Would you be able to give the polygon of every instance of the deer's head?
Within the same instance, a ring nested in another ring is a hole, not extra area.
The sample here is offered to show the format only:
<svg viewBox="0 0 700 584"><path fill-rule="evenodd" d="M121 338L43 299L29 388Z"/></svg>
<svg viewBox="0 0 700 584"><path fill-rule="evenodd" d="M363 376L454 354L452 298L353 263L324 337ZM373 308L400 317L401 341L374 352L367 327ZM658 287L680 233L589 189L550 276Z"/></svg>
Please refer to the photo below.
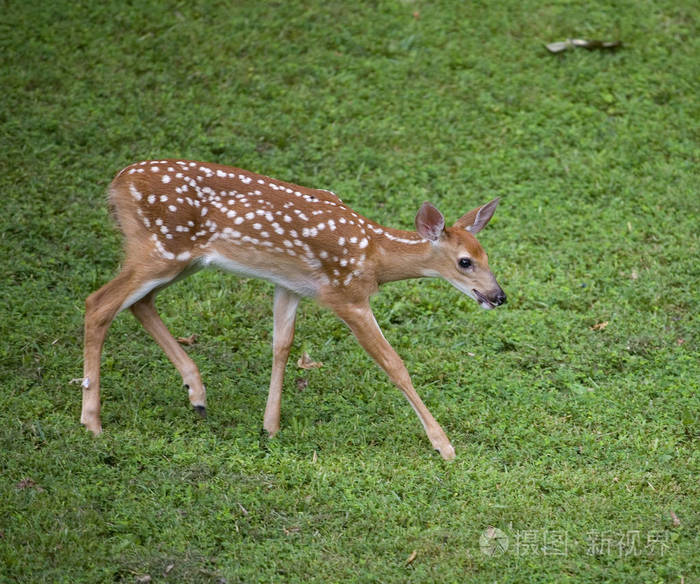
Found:
<svg viewBox="0 0 700 584"><path fill-rule="evenodd" d="M445 227L445 219L438 209L429 202L425 202L420 209L415 220L416 229L421 236L433 244L433 254L434 262L426 275L432 275L441 277L478 302L483 309L491 309L506 302L506 296L489 267L487 254L474 235L483 229L492 217L499 201L498 197L485 205L475 208L464 215L450 227Z"/></svg>

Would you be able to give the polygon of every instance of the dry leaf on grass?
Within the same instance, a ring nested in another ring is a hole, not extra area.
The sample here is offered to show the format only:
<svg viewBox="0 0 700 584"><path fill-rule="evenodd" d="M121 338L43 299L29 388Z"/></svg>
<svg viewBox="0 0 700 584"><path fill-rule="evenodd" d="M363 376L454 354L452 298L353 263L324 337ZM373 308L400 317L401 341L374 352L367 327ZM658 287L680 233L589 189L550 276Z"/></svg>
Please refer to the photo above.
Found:
<svg viewBox="0 0 700 584"><path fill-rule="evenodd" d="M323 362L316 362L311 359L307 352L304 352L300 358L297 363L298 367L304 369L312 369L319 368L323 366Z"/></svg>
<svg viewBox="0 0 700 584"><path fill-rule="evenodd" d="M308 387L309 383L308 379L306 378L297 378L296 381L296 386L298 391L301 391L307 387Z"/></svg>
<svg viewBox="0 0 700 584"><path fill-rule="evenodd" d="M670 514L672 520L672 524L675 528L681 525L681 521L673 510L672 511L671 509Z"/></svg>
<svg viewBox="0 0 700 584"><path fill-rule="evenodd" d="M578 47L584 48L590 50L598 49L599 50L615 50L622 47L622 42L618 40L607 41L597 40L575 39L567 39L564 41L549 43L545 45L548 51L552 53L560 53L566 50Z"/></svg>
<svg viewBox="0 0 700 584"><path fill-rule="evenodd" d="M198 337L198 334L193 334L188 337L177 337L177 341L181 344L190 346L193 345Z"/></svg>
<svg viewBox="0 0 700 584"><path fill-rule="evenodd" d="M608 321L604 321L596 324L590 327L591 329L592 330L597 331L601 331L605 329L608 325L609 323Z"/></svg>
<svg viewBox="0 0 700 584"><path fill-rule="evenodd" d="M42 492L45 490L41 486L36 483L33 479L29 478L24 478L14 486L19 490L29 489L31 488L36 489L37 492Z"/></svg>
<svg viewBox="0 0 700 584"><path fill-rule="evenodd" d="M413 563L417 556L417 550L413 550L412 552L406 560L405 563L407 566Z"/></svg>

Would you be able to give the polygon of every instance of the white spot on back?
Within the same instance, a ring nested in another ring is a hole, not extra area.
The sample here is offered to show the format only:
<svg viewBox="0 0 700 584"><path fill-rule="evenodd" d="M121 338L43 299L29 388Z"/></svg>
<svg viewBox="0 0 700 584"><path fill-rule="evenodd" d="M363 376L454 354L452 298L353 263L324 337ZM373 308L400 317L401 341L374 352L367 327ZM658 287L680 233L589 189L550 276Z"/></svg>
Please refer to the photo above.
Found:
<svg viewBox="0 0 700 584"><path fill-rule="evenodd" d="M129 189L133 197L136 201L140 201L142 199L142 195L136 188L133 184L129 184Z"/></svg>

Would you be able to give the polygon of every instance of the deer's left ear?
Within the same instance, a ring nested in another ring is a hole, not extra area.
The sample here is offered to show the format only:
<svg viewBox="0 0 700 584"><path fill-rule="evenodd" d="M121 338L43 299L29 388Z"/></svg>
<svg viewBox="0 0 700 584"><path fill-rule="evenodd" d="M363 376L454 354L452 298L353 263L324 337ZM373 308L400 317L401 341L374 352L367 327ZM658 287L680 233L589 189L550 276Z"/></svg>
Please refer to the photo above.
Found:
<svg viewBox="0 0 700 584"><path fill-rule="evenodd" d="M429 202L424 202L416 216L415 220L415 224L417 231L423 238L433 242L437 242L443 234L445 226L445 221L443 216L438 209Z"/></svg>
<svg viewBox="0 0 700 584"><path fill-rule="evenodd" d="M477 233L483 229L492 217L501 198L497 198L482 206L475 208L461 217L453 226L464 229L472 233Z"/></svg>

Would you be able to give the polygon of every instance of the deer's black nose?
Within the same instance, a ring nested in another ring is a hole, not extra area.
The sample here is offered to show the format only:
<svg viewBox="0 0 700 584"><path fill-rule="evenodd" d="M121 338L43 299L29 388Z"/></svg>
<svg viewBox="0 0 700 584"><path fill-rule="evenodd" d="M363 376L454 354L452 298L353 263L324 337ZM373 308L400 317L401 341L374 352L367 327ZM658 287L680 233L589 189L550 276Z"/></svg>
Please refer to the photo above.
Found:
<svg viewBox="0 0 700 584"><path fill-rule="evenodd" d="M505 303L506 303L507 299L506 295L502 290L496 295L495 300L495 304L499 306Z"/></svg>

